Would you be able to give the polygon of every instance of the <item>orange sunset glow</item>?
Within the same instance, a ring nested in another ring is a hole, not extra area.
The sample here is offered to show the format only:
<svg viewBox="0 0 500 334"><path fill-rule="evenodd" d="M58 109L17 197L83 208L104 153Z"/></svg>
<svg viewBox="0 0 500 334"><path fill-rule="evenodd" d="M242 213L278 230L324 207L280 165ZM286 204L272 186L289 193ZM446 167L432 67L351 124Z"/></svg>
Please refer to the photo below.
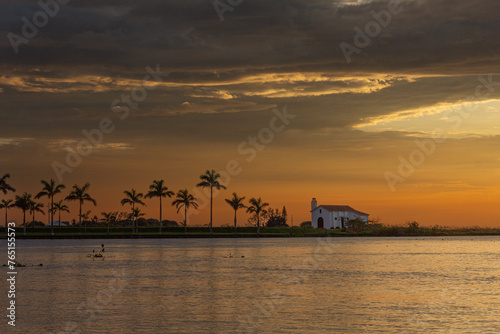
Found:
<svg viewBox="0 0 500 334"><path fill-rule="evenodd" d="M190 211L189 224L201 226L210 223L209 190L196 187L205 170L217 170L226 189L215 193L213 212L214 226L231 225L235 211L225 202L234 192L248 199L259 196L273 208L287 209L290 226L311 220L311 199L315 196L320 204L349 205L390 226L416 220L422 225L500 227L500 89L497 3L492 1L462 3L400 0L390 8L386 1L278 1L276 6L246 1L219 20L211 2L181 1L139 5L127 1L113 4L76 2L67 6L33 38L21 41L7 31L23 36L20 24L4 29L0 82L0 176L10 173L9 183L17 192L0 193L0 199L11 199L25 192L35 195L42 189L41 180L55 180L67 187L54 200L63 200L75 185L90 183L89 192L98 205L85 204L85 210L99 217L102 211L131 211L129 206L120 205L124 191L133 189L145 194L153 180L164 180L170 191L186 188L198 199L199 209ZM170 204L174 198L164 199L163 218L181 222L185 216ZM145 198L144 217L158 219L158 200ZM78 220L78 202L67 202L71 212L63 214L62 221ZM10 208L9 219L22 224L22 210ZM246 225L250 215L243 210L238 213L239 224ZM12 0L2 15L8 17L18 9ZM377 29L371 32L364 29L370 21ZM381 24L379 13L390 13ZM37 219L46 222L48 217L38 213ZM38 200L47 207L47 197Z"/></svg>

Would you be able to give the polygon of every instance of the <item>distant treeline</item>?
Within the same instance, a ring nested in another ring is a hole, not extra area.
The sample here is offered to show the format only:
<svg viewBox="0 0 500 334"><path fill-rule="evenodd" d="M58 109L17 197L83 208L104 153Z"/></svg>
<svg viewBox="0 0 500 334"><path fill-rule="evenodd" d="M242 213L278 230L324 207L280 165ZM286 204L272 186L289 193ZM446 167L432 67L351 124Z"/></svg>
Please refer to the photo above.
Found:
<svg viewBox="0 0 500 334"><path fill-rule="evenodd" d="M66 185L57 183L53 178L49 181L41 180L42 187L40 192L35 195L25 192L20 195L16 195L14 199L1 199L0 208L5 210L5 227L7 227L9 210L15 208L20 209L23 214L23 234L26 235L30 226L33 233L35 228L45 224L35 219L37 213L47 215L51 235L55 235L55 217L58 216L57 227L57 232L62 233L63 225L78 226L80 235L87 232L87 227L105 225L107 229L106 233L110 233L109 230L121 227L125 224L130 224L132 234L137 233L141 227L156 224L158 228L158 233L162 234L163 227L178 226L176 222L163 220L163 199L175 196L171 204L177 209L177 213L184 211L184 219L181 223L186 235L188 228L188 210L197 209L209 203L210 213L210 219L208 223L209 232L213 233L213 207L214 191L227 189L225 185L220 182L221 174L213 170L206 170L200 177L200 182L196 186L200 188L205 188L209 194L209 202L207 198L197 198L186 189L181 189L176 193L170 190L166 185L164 180L155 180L149 185L149 189L145 194L134 189L124 191L124 196L119 203L123 206L130 205L131 213L115 212L101 212L101 219L96 215L92 216L91 211L82 212L84 204L90 203L96 206L97 202L89 193L90 183L86 183L82 186L75 184L68 195L58 201L54 201L56 196L61 196ZM253 197L248 200L248 204L243 203L246 197L241 197L233 191L232 197L224 200L234 211L233 232L237 231L237 213L239 209L245 209L251 216L247 223L257 227L257 234L259 234L261 226L270 227L287 226L287 212L285 206L280 210L272 208L259 197ZM141 212L140 206L146 206L144 199L158 199L159 220L142 218L145 214ZM78 223L74 218L71 224L61 224L61 214L71 212L65 201L74 201L79 204ZM0 194L6 195L17 191L9 182L10 174L8 173L0 177ZM44 205L39 200L44 197L48 200L47 210L43 211ZM31 215L31 222L27 222L27 215ZM199 204L202 199L204 204ZM200 193L204 197L206 194Z"/></svg>
<svg viewBox="0 0 500 334"><path fill-rule="evenodd" d="M362 236L450 236L473 235L500 235L500 228L468 227L456 228L458 227L449 227L437 225L430 227L421 226L418 222L414 221L408 222L403 225L385 225L378 222L378 220L372 221L368 223L358 220L353 220L347 223L347 229L343 231L348 234Z"/></svg>
<svg viewBox="0 0 500 334"><path fill-rule="evenodd" d="M162 234L158 234L157 226L139 226L135 234L131 226L112 227L102 226L89 226L83 234L78 226L61 227L61 231L54 236L50 234L50 229L43 227L33 227L28 230L26 238L131 238L154 237L257 237L385 237L440 236L477 236L500 235L500 229L475 227L461 228L452 228L440 226L428 227L421 227L418 223L413 222L398 226L389 226L377 223L355 225L359 222L353 222L349 228L343 229L317 229L310 227L262 227L259 234L257 226L247 226L239 227L235 230L233 226L212 227L212 235L209 226L190 226L186 230L184 226L168 226L164 227ZM16 228L19 238L23 238L23 228ZM5 229L0 227L0 234L5 234Z"/></svg>

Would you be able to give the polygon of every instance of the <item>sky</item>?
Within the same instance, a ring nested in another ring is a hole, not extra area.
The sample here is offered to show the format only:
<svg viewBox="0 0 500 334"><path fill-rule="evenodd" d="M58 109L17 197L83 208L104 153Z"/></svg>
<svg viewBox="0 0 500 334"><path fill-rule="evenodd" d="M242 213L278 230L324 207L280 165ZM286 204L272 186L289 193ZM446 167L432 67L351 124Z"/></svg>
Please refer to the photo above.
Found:
<svg viewBox="0 0 500 334"><path fill-rule="evenodd" d="M68 187L56 200L65 197L73 184L91 183L90 192L99 205L83 207L97 215L103 211L127 211L120 204L124 190L133 189L145 193L154 179L163 179L173 192L185 187L199 197L201 208L190 216L189 224L202 225L210 221L206 197L196 186L202 173L210 168L221 172L228 189L220 192L214 199L214 225L232 224L233 210L223 201L234 192L247 198L260 197L276 209L285 206L295 226L310 219L310 201L315 196L320 204L353 206L386 224L402 224L416 219L421 225L472 226L500 226L500 172L500 61L500 3L496 0L465 1L445 0L356 1L352 0L222 0L66 1L47 1L5 0L0 4L0 174L11 173L10 183L18 190L0 198L12 198L15 194L40 192L42 179L55 179ZM149 199L142 210L148 217L158 218L158 201ZM163 218L181 221L183 217L168 205ZM62 219L77 219L77 204L69 203L72 213ZM20 210L11 210L11 219L21 220ZM240 223L245 224L249 215L239 212Z"/></svg>

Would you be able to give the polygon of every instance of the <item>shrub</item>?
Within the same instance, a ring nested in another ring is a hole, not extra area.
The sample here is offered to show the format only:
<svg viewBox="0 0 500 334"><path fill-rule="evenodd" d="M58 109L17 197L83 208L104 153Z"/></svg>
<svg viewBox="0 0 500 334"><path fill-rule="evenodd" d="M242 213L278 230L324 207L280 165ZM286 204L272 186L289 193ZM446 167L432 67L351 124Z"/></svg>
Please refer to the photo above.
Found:
<svg viewBox="0 0 500 334"><path fill-rule="evenodd" d="M301 227L305 228L312 227L312 222L310 221L305 221L301 223L300 226Z"/></svg>

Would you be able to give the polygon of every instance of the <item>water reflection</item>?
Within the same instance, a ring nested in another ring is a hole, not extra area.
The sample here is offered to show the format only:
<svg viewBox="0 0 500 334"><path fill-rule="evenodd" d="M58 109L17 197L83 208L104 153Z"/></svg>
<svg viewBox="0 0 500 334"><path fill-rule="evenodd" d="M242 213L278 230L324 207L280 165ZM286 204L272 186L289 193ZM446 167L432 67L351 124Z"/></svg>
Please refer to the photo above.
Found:
<svg viewBox="0 0 500 334"><path fill-rule="evenodd" d="M500 237L464 238L372 238L333 239L329 247L321 244L325 239L286 239L126 240L102 240L18 241L20 261L45 266L20 268L18 278L18 325L11 333L39 333L58 332L72 326L84 333L400 333L500 333L499 311ZM105 243L107 259L95 262L85 256L101 243ZM121 292L110 293L109 287L116 278L116 272L124 272L127 284ZM6 281L1 282L2 291L6 291Z"/></svg>

